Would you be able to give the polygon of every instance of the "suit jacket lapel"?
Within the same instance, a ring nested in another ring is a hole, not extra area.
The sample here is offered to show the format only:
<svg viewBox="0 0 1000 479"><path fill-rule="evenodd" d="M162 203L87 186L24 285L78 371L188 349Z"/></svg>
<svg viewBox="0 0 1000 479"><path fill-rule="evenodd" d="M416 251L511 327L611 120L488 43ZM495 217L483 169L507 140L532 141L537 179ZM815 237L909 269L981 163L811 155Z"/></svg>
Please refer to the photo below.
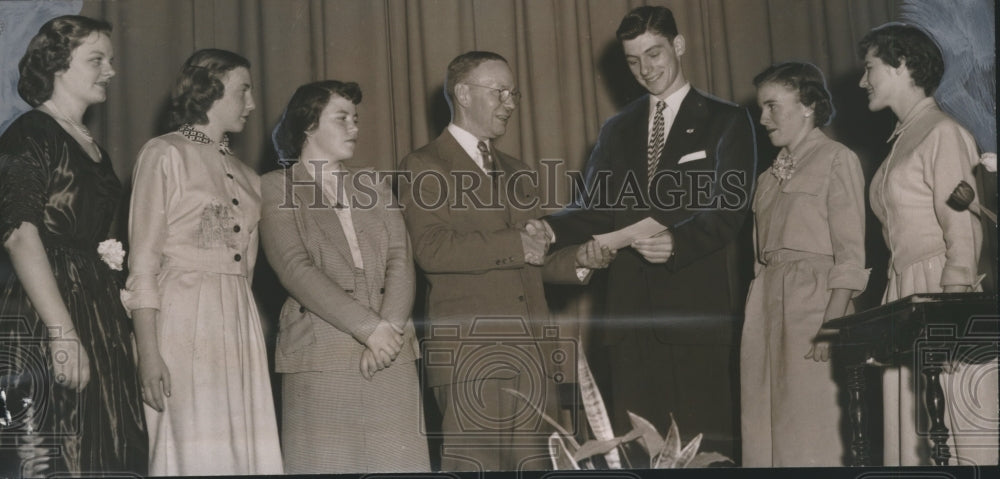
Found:
<svg viewBox="0 0 1000 479"><path fill-rule="evenodd" d="M378 255L375 249L381 238L376 241L376 237L379 233L377 227L382 218L377 209L382 207L376 196L376 203L370 207L351 209L352 224L358 239L358 246L361 253L366 280L370 288L374 288L376 284L374 276L377 272L382 270L381 264L377 260ZM349 175L345 177L345 191L348 198L356 197L367 203L367 195L359 195L354 186L355 170L349 170ZM346 253L350 255L349 245Z"/></svg>
<svg viewBox="0 0 1000 479"><path fill-rule="evenodd" d="M704 98L692 87L683 100L669 132L666 144L659 163L658 170L662 170L666 166L675 167L682 155L688 153L691 149L691 142L698 128L703 124L707 114L707 106Z"/></svg>
<svg viewBox="0 0 1000 479"><path fill-rule="evenodd" d="M451 172L458 171L471 172L479 176L481 182L480 186L472 191L486 204L493 204L494 187L490 176L485 174L482 170L446 129L440 137L439 154L450 163ZM508 178L513 168L502 158L506 156L493 146L494 163L504 171L504 178ZM502 187L499 193L500 204L504 206L504 213L494 209L481 210L479 214L505 214L509 224L510 220L510 209L507 204L505 192ZM448 180L456 183L461 177L453 177ZM463 201L469 205L468 197ZM448 201L455 200L451 196Z"/></svg>
<svg viewBox="0 0 1000 479"><path fill-rule="evenodd" d="M483 173L480 168L447 129L446 129L439 138L442 142L439 144L441 157L447 159L451 164L451 171L465 171ZM488 179L487 175L483 174L484 180Z"/></svg>
<svg viewBox="0 0 1000 479"><path fill-rule="evenodd" d="M333 204L325 198L314 199L314 194L321 194L321 186L310 187L301 183L314 181L311 172L307 172L301 162L297 162L292 167L292 178L298 186L294 190L299 202L297 206L305 221L314 223L326 238L344 258L348 264L353 264L353 260L347 240ZM349 189L351 181L350 175L340 177ZM349 201L351 195L349 190L345 190L345 199Z"/></svg>

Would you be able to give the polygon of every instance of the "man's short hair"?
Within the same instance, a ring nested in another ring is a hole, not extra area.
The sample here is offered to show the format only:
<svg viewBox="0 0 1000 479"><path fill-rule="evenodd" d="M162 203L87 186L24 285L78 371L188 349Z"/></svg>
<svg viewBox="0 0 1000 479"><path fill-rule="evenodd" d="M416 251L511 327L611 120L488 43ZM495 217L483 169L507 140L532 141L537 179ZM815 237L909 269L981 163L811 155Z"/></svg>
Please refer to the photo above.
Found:
<svg viewBox="0 0 1000 479"><path fill-rule="evenodd" d="M490 61L499 61L507 64L507 60L502 56L496 53L488 51L471 51L462 54L453 59L448 65L444 89L445 98L454 116L454 108L453 101L455 93L455 86L467 79L472 71L481 64Z"/></svg>
<svg viewBox="0 0 1000 479"><path fill-rule="evenodd" d="M647 32L658 34L665 37L671 42L678 34L677 26L671 10L661 6L642 6L632 10L623 18L616 32L616 36L620 42L634 39Z"/></svg>

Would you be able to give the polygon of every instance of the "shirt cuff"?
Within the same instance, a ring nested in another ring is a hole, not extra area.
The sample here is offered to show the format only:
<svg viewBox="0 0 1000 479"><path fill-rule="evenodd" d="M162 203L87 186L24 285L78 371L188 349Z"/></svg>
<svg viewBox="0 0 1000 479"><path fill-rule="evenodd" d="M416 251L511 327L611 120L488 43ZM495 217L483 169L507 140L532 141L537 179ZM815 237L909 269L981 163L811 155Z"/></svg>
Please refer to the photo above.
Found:
<svg viewBox="0 0 1000 479"><path fill-rule="evenodd" d="M852 296L856 296L865 290L868 282L871 269L866 269L854 264L837 264L828 272L828 278L827 285L829 289L845 289L855 291Z"/></svg>
<svg viewBox="0 0 1000 479"><path fill-rule="evenodd" d="M941 286L964 285L969 286L975 283L976 276L973 270L968 267L952 265L945 265L942 271L941 282L940 281Z"/></svg>
<svg viewBox="0 0 1000 479"><path fill-rule="evenodd" d="M130 319L132 311L146 308L160 310L160 299L158 290L136 290L122 289L120 292L120 299Z"/></svg>

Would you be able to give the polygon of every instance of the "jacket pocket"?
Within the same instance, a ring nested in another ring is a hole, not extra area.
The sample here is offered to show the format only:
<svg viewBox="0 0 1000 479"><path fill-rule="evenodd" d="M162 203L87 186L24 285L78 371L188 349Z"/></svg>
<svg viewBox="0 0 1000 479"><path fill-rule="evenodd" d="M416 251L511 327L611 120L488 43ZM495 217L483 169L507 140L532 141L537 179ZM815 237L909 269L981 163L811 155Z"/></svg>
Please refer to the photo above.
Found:
<svg viewBox="0 0 1000 479"><path fill-rule="evenodd" d="M800 193L812 196L819 196L822 192L824 188L826 180L822 177L813 175L794 175L782 186L782 192L787 193Z"/></svg>
<svg viewBox="0 0 1000 479"><path fill-rule="evenodd" d="M310 313L294 299L288 298L284 304L280 314L280 327L277 340L277 349L284 355L291 355L315 343L315 334Z"/></svg>

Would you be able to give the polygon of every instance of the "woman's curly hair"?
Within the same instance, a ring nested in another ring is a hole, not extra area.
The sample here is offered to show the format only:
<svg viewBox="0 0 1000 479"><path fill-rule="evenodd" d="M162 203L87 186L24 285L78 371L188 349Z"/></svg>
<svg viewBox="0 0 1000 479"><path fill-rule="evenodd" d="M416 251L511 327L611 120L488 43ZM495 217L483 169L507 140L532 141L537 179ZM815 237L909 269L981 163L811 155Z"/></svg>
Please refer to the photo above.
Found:
<svg viewBox="0 0 1000 479"><path fill-rule="evenodd" d="M228 72L240 67L250 69L250 62L242 56L226 50L216 49L202 49L191 55L184 64L172 90L167 115L167 128L174 130L185 124L208 124L207 113L215 101L223 97L225 90L223 80Z"/></svg>
<svg viewBox="0 0 1000 479"><path fill-rule="evenodd" d="M292 96L272 134L272 139L279 158L279 164L286 166L296 161L299 157L308 132L313 131L318 125L321 113L334 96L339 96L350 101L356 105L362 101L362 93L358 84L353 82L343 82L335 80L324 80L306 84L299 87Z"/></svg>
<svg viewBox="0 0 1000 479"><path fill-rule="evenodd" d="M862 38L858 46L858 52L861 58L865 57L869 50L884 63L897 69L904 61L916 86L921 87L927 96L932 96L941 82L944 72L944 62L939 48L927 34L915 26L895 22L883 25L872 30Z"/></svg>
<svg viewBox="0 0 1000 479"><path fill-rule="evenodd" d="M17 90L20 96L31 106L35 107L47 101L52 96L55 73L69 69L72 52L89 36L96 32L111 36L112 26L104 21L77 15L65 15L50 20L44 24L30 41L25 53L18 64L19 76Z"/></svg>

